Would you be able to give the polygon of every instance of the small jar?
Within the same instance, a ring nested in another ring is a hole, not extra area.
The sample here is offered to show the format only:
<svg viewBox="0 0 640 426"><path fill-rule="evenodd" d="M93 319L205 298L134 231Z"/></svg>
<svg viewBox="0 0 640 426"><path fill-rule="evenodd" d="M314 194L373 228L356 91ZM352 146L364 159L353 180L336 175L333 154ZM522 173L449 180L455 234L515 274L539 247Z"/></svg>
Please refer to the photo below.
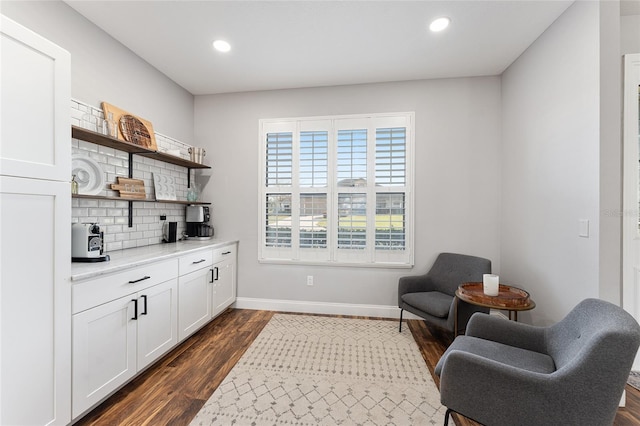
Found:
<svg viewBox="0 0 640 426"><path fill-rule="evenodd" d="M73 175L72 177L71 186L71 193L74 194L78 194L78 190L79 190L78 186L78 182L75 180L76 176L77 175Z"/></svg>
<svg viewBox="0 0 640 426"><path fill-rule="evenodd" d="M112 111L111 113L110 111L106 120L107 132L108 135L113 138L118 138L118 125L116 121L114 120Z"/></svg>

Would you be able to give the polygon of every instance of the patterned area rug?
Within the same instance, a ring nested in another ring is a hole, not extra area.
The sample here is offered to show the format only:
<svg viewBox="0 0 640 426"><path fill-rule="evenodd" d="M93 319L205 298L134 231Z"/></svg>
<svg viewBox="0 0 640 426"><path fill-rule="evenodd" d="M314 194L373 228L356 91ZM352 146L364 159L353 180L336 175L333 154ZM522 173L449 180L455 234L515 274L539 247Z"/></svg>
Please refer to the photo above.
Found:
<svg viewBox="0 0 640 426"><path fill-rule="evenodd" d="M634 387L639 390L640 390L640 371L631 371L631 372L628 379L628 384Z"/></svg>
<svg viewBox="0 0 640 426"><path fill-rule="evenodd" d="M322 425L440 425L444 420L445 409L440 403L439 393L408 327L400 334L397 330L397 322L297 315L276 314L271 320L193 420L191 425Z"/></svg>

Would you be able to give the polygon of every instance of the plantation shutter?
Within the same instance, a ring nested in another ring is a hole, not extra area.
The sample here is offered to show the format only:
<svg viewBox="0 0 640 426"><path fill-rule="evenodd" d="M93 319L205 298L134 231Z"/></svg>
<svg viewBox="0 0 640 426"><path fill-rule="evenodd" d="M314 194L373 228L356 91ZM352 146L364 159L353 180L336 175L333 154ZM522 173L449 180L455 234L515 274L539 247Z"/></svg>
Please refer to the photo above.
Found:
<svg viewBox="0 0 640 426"><path fill-rule="evenodd" d="M260 262L369 266L406 267L413 264L413 201L412 194L414 113L391 113L332 117L319 117L260 120L261 148L261 189L260 222L262 239L259 258Z"/></svg>

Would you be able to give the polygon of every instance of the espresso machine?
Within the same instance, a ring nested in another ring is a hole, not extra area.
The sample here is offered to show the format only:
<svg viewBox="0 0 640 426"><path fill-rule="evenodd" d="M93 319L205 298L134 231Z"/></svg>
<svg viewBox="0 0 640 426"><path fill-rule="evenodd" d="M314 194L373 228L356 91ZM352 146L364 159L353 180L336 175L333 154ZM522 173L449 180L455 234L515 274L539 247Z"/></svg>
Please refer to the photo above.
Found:
<svg viewBox="0 0 640 426"><path fill-rule="evenodd" d="M72 262L101 262L110 260L109 255L103 254L104 248L104 233L101 229L99 223L74 223L71 228L72 230L71 240L72 244Z"/></svg>
<svg viewBox="0 0 640 426"><path fill-rule="evenodd" d="M209 207L197 205L188 205L186 208L186 233L188 239L200 239L198 240L211 239L213 236L213 228L209 225L210 217L210 212Z"/></svg>

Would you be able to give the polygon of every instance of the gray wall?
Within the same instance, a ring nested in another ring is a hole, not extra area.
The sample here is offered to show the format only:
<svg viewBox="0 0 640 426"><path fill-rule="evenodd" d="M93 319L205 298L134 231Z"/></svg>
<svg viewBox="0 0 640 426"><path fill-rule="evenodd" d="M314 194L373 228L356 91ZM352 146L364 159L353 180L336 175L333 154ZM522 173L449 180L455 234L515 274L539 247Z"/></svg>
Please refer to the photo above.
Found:
<svg viewBox="0 0 640 426"><path fill-rule="evenodd" d="M640 53L640 15L621 16L621 54L634 53Z"/></svg>
<svg viewBox="0 0 640 426"><path fill-rule="evenodd" d="M102 100L110 103L152 122L154 130L189 144L193 143L193 96L132 52L61 1L0 1L0 12L10 18L62 47L71 53L72 88L71 97L88 104L100 108Z"/></svg>
<svg viewBox="0 0 640 426"><path fill-rule="evenodd" d="M483 77L320 88L203 96L196 96L195 136L197 145L204 146L213 165L211 180L205 191L205 197L213 201L212 215L217 236L240 239L238 295L242 297L354 304L397 305L397 277L426 271L440 251L453 251L483 256L493 260L494 270L499 271L500 175L499 147L500 135L500 77ZM416 111L415 262L415 269L389 269L258 264L258 189L259 118L270 118L385 112ZM305 275L315 275L315 286L306 286Z"/></svg>
<svg viewBox="0 0 640 426"><path fill-rule="evenodd" d="M601 119L601 108L619 106L619 90L611 97L601 99L601 76L611 77L611 67L601 67L601 49L609 48L610 40L601 40L601 24L601 11L598 2L576 2L502 75L503 110L502 185L501 258L503 276L506 280L529 289L533 298L539 302L537 308L522 317L531 322L545 324L557 321L582 299L607 293L608 299L620 294L619 266L620 258L619 219L602 217L603 201L619 206L620 180L619 157L620 148L619 127L616 135ZM578 219L588 219L590 223L590 238L578 237ZM618 164L601 164L601 156L609 159L611 152L618 153ZM606 173L613 171L612 181L601 180L601 165ZM612 281L601 283L600 275L605 267ZM601 199L601 191L619 194L610 199ZM612 248L616 253L610 258L602 251ZM611 227L617 235L602 235L600 231L611 232Z"/></svg>

